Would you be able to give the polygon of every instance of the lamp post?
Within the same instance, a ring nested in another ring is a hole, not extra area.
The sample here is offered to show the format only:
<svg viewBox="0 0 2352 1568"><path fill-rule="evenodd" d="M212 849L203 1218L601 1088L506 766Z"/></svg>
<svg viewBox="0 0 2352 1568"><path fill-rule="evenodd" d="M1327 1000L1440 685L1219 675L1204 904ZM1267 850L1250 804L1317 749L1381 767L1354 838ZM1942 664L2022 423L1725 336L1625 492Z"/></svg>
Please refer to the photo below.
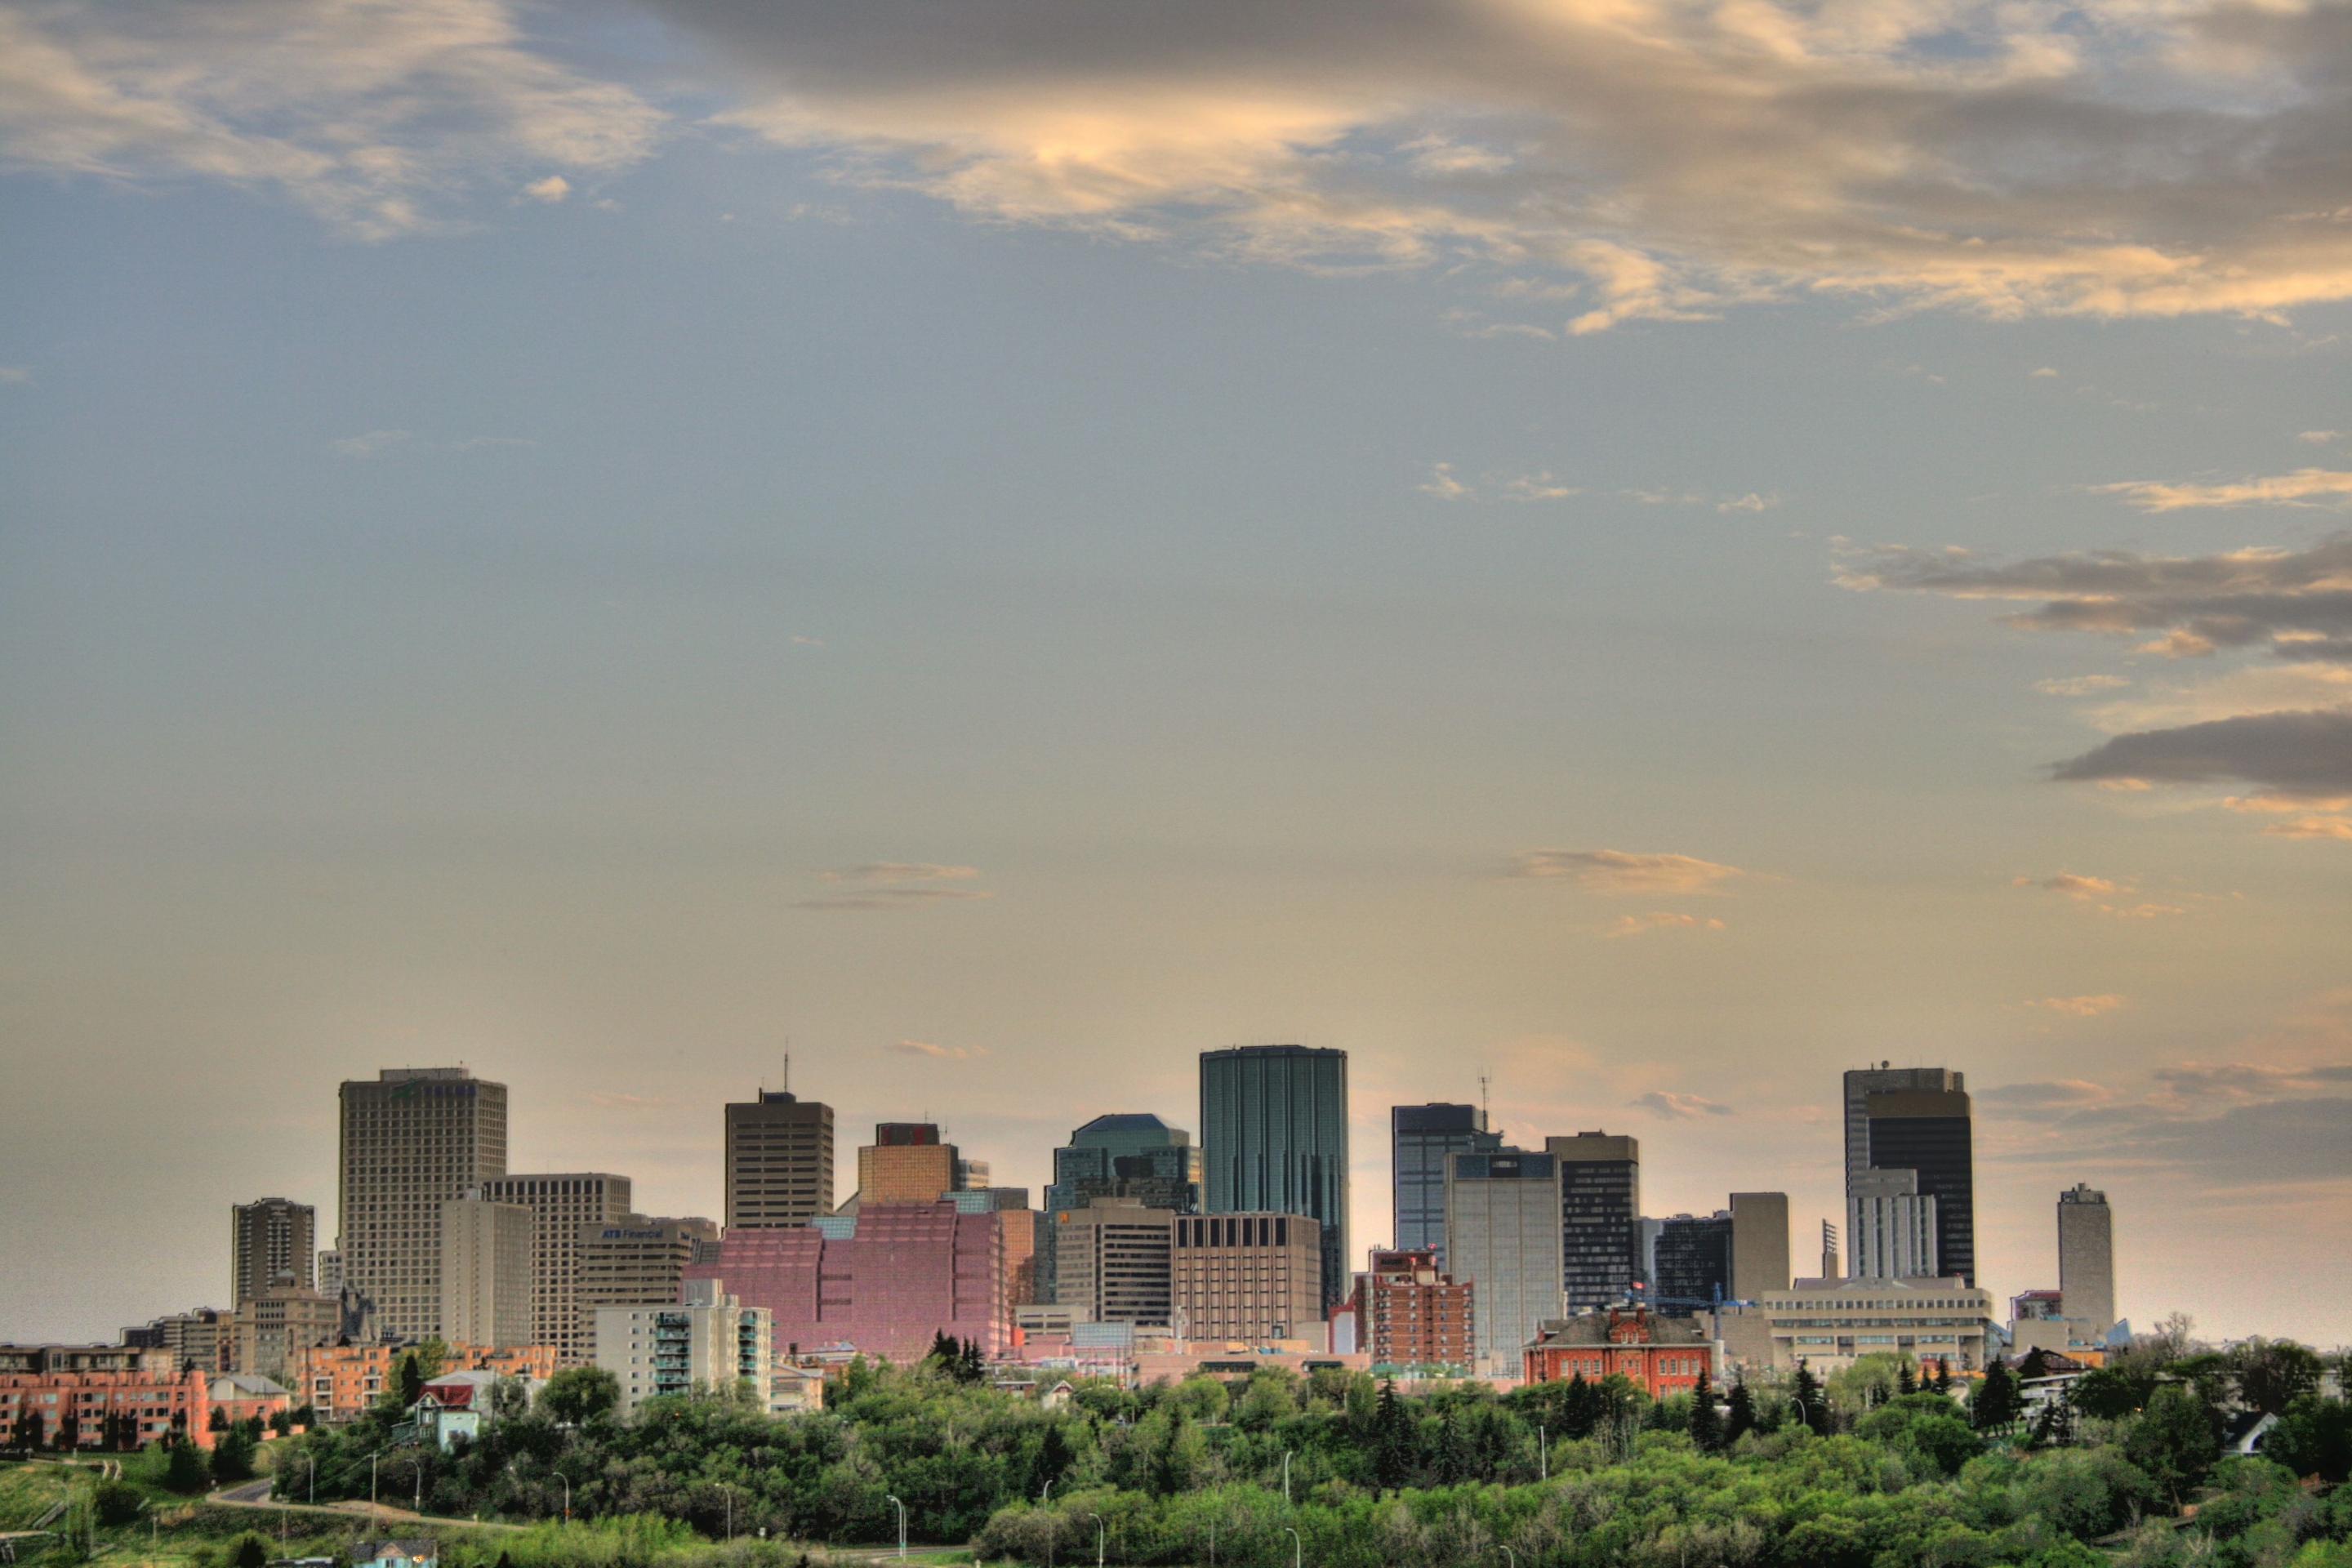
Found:
<svg viewBox="0 0 2352 1568"><path fill-rule="evenodd" d="M1292 1536L1294 1543L1294 1568L1301 1568L1303 1546L1298 1531L1292 1527L1284 1527L1286 1533Z"/></svg>
<svg viewBox="0 0 2352 1568"><path fill-rule="evenodd" d="M305 1500L309 1506L315 1506L315 1456L306 1452L307 1479L308 1488Z"/></svg>
<svg viewBox="0 0 2352 1568"><path fill-rule="evenodd" d="M1538 1431L1539 1442L1539 1479L1548 1480L1548 1427L1539 1424Z"/></svg>
<svg viewBox="0 0 2352 1568"><path fill-rule="evenodd" d="M908 1524L906 1506L896 1495L886 1494L887 1500L896 1506L898 1512L898 1558L903 1561L907 1554Z"/></svg>
<svg viewBox="0 0 2352 1568"><path fill-rule="evenodd" d="M551 1472L563 1486L563 1515L565 1522L570 1522L572 1516L572 1510L570 1497L570 1485L568 1477L560 1472Z"/></svg>
<svg viewBox="0 0 2352 1568"><path fill-rule="evenodd" d="M1053 1478L1048 1478L1044 1484L1041 1493L1041 1507L1050 1502L1050 1492L1053 1482Z"/></svg>
<svg viewBox="0 0 2352 1568"><path fill-rule="evenodd" d="M1090 1513L1089 1517L1095 1520L1097 1525L1097 1568L1103 1568L1107 1533L1107 1530L1102 1517L1097 1513Z"/></svg>
<svg viewBox="0 0 2352 1568"><path fill-rule="evenodd" d="M1517 1568L1516 1555L1512 1549L1507 1545L1501 1545L1499 1549L1504 1552L1510 1564L1510 1568Z"/></svg>
<svg viewBox="0 0 2352 1568"><path fill-rule="evenodd" d="M378 1464L383 1451L371 1455L371 1514L375 1529L381 1533L382 1525L377 1499Z"/></svg>
<svg viewBox="0 0 2352 1568"><path fill-rule="evenodd" d="M1295 1450L1286 1449L1283 1460L1283 1489L1286 1506L1292 1500L1290 1476L1291 1462Z"/></svg>

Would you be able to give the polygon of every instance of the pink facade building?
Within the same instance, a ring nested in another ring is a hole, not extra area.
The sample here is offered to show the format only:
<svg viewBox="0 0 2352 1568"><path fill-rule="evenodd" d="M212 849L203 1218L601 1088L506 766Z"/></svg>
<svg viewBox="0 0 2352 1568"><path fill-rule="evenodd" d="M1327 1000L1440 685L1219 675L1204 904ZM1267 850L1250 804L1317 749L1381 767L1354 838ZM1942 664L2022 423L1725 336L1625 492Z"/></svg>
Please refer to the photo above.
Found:
<svg viewBox="0 0 2352 1568"><path fill-rule="evenodd" d="M843 1344L902 1362L921 1358L940 1332L975 1342L991 1356L1011 1348L1013 1247L1008 1246L1005 1212L963 1212L953 1203L863 1205L848 1236L824 1234L851 1228L840 1219L805 1227L735 1227L725 1230L717 1257L687 1266L686 1279L714 1279L746 1307L766 1308L772 1314L777 1359Z"/></svg>

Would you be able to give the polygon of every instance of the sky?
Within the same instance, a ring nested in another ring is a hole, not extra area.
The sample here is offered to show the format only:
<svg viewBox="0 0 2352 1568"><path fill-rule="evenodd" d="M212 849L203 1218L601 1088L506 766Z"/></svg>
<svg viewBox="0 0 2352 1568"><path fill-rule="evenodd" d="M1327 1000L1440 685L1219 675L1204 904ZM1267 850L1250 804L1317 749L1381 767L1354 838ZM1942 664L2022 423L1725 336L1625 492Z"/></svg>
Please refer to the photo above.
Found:
<svg viewBox="0 0 2352 1568"><path fill-rule="evenodd" d="M523 6L497 0L0 1L0 1340L87 1338L227 1296L228 1205L276 1194L334 1209L336 1083L393 1066L462 1063L511 1087L510 1168L624 1172L646 1213L717 1215L722 1104L781 1081L837 1108L844 1181L871 1122L932 1116L1003 1184L1039 1187L1072 1127L1118 1110L1196 1127L1200 1050L1287 1040L1350 1052L1354 1247L1389 1239L1387 1107L1481 1098L1516 1142L1597 1128L1641 1138L1645 1211L1709 1213L1733 1190L1787 1190L1801 1266L1840 1206L1839 1073L1882 1060L1961 1069L1975 1097L1980 1280L1999 1296L2055 1285L2055 1195L2087 1181L2115 1205L2120 1311L2340 1346L2352 1324L2352 7L2299 0L1474 0L1159 7L1057 0Z"/></svg>

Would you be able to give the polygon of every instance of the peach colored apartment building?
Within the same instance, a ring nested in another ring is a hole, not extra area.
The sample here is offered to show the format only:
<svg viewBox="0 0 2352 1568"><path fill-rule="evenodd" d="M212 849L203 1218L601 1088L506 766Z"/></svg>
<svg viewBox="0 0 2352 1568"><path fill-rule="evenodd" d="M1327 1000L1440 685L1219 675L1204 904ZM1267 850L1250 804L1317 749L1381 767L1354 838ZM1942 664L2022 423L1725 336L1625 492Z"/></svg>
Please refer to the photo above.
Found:
<svg viewBox="0 0 2352 1568"><path fill-rule="evenodd" d="M359 1415L378 1399L388 1385L396 1358L410 1347L370 1344L319 1347L301 1352L294 1363L291 1385L297 1404L308 1402L322 1425L341 1425ZM494 1349L453 1344L444 1357L441 1372L483 1370L543 1381L552 1376L560 1360L557 1346L539 1345Z"/></svg>
<svg viewBox="0 0 2352 1568"><path fill-rule="evenodd" d="M202 1448L211 1448L215 1438L210 1428L209 1374L200 1370L144 1370L0 1372L0 1433L13 1445L32 1436L26 1422L37 1421L40 1444L59 1446L61 1435L70 1431L72 1447L139 1446L184 1435Z"/></svg>

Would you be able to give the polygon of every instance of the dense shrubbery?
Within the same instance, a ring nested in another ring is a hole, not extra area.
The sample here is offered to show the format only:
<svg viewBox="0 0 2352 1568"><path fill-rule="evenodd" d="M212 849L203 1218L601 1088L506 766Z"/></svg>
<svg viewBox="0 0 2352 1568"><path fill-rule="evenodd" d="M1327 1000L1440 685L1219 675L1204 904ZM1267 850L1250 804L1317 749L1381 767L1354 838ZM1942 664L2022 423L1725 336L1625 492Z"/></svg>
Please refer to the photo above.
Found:
<svg viewBox="0 0 2352 1568"><path fill-rule="evenodd" d="M2247 1402L2236 1371L2191 1363L2176 1373L2121 1357L2112 1384L2113 1414L2082 1414L2086 1446L2040 1448L2012 1407L1906 1387L1898 1370L1866 1363L1820 1384L1736 1390L1727 1410L1696 1415L1686 1395L1653 1404L1622 1381L1546 1384L1501 1396L1478 1384L1409 1398L1358 1374L1263 1372L1233 1386L1205 1377L1135 1392L1087 1383L1062 1410L971 1383L954 1356L917 1371L855 1366L823 1412L777 1421L732 1395L652 1401L627 1425L615 1420L608 1374L566 1373L537 1402L448 1454L399 1441L394 1409L282 1448L276 1469L289 1491L304 1487L314 1460L319 1497L366 1496L373 1453L383 1495L440 1514L543 1519L571 1511L597 1528L515 1542L513 1568L582 1563L578 1541L604 1542L593 1568L651 1562L684 1534L878 1542L895 1537L898 1497L918 1540L972 1542L980 1558L1081 1563L1097 1550L1123 1563L1201 1564L1281 1568L1296 1551L1328 1568L1499 1563L1507 1546L1521 1567L1996 1568L2099 1568L2108 1558L2085 1547L2165 1514L2210 1479L2221 1489L2185 1538L2167 1525L2130 1539L2130 1568L2170 1568L2169 1552L2194 1550L2230 1568L2335 1568L2352 1503L2305 1490L2278 1464L2218 1458L2222 1404ZM2286 1356L2262 1397L2281 1403L2283 1457L2338 1479L2352 1434L2342 1402L2318 1398Z"/></svg>

